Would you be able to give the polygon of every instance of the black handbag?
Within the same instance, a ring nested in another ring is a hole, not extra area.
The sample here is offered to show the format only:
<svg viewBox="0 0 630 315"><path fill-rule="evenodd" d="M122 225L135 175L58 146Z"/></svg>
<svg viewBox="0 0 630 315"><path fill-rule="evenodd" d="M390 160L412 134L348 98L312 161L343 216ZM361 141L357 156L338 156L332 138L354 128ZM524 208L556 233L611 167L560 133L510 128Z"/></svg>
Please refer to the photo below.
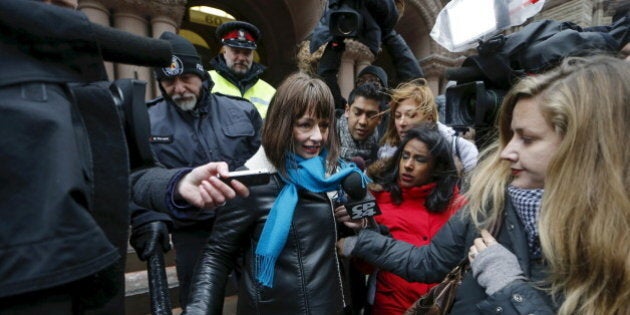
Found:
<svg viewBox="0 0 630 315"><path fill-rule="evenodd" d="M432 288L425 294L421 297L405 311L404 315L440 315L449 313L454 301L457 288L461 284L465 271L467 268L469 263L468 258L464 258L452 271L450 271L442 282Z"/></svg>

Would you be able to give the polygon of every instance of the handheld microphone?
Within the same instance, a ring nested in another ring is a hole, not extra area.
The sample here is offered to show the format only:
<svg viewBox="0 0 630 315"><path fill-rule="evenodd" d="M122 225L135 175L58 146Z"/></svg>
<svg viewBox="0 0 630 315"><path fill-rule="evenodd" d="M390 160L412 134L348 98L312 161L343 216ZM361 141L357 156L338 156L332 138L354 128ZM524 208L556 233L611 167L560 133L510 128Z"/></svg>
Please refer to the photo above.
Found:
<svg viewBox="0 0 630 315"><path fill-rule="evenodd" d="M171 65L172 57L171 44L165 40L161 40L148 37L140 36L113 28L104 26L92 22L92 27L95 34L95 40L100 46L102 55L104 60L113 62L151 67L165 67Z"/></svg>
<svg viewBox="0 0 630 315"><path fill-rule="evenodd" d="M371 219L371 224L374 224L372 216L382 214L376 203L373 196L367 192L367 188L363 187L363 181L361 175L357 173L352 173L345 178L341 183L342 188L349 198L344 204L349 213L350 217L354 220L365 218Z"/></svg>
<svg viewBox="0 0 630 315"><path fill-rule="evenodd" d="M54 57L63 56L65 45L94 44L100 48L103 59L109 61L151 67L166 67L170 65L172 60L171 44L166 41L137 35L113 28L89 22L82 12L67 9L37 1L2 1L3 8L0 12L0 29L7 31L2 34L10 34L17 39L19 43L26 43L28 48L47 56L54 53ZM50 21L57 21L53 28L49 25Z"/></svg>

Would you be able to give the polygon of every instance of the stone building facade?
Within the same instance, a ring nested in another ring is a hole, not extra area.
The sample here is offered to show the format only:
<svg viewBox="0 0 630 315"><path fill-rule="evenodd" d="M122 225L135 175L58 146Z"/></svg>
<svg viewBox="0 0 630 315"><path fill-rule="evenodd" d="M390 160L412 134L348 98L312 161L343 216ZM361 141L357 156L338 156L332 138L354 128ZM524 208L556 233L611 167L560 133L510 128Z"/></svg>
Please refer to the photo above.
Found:
<svg viewBox="0 0 630 315"><path fill-rule="evenodd" d="M215 25L210 21L202 25L191 19L190 8L197 6L207 6L220 9L232 15L235 19L248 21L261 28L262 36L256 56L259 62L269 67L264 78L276 86L287 74L298 69L300 48L319 19L326 5L326 0L243 0L237 1L219 0L79 0L79 9L86 13L93 22L117 28L139 35L157 37L164 31L180 32L198 47L204 60L208 60L218 52L218 42L214 37ZM436 95L443 91L446 81L443 74L446 68L459 66L467 53L451 53L430 38L429 34L438 14L448 0L400 0L405 2L405 12L395 28L406 41L421 65L432 89ZM547 0L543 9L533 20L552 19L573 22L581 26L609 25L614 7L623 0ZM389 58L385 52L375 56L359 45L351 44L345 53L339 75L339 82L343 94L347 96L352 86L353 78L362 68L371 63L382 66L391 77L395 72ZM159 94L150 68L121 64L106 64L110 79L135 78L148 81L147 98L151 98ZM396 83L395 76L392 81Z"/></svg>

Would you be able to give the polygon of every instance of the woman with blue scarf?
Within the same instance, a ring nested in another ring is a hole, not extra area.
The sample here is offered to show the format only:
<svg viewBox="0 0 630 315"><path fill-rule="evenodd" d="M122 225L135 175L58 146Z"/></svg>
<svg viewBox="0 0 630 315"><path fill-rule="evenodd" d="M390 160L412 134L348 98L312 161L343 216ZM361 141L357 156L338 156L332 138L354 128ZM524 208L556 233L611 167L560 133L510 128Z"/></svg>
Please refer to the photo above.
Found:
<svg viewBox="0 0 630 315"><path fill-rule="evenodd" d="M233 200L218 211L211 237L198 264L185 314L222 314L225 284L238 259L242 255L241 276L239 280L238 314L343 314L348 298L344 296L339 260L336 251L337 229L332 202L327 193L338 190L341 181L352 172L362 173L354 164L345 163L338 158L338 142L334 126L334 103L331 92L324 82L303 73L297 73L288 77L279 87L269 107L262 133L262 143L268 164L276 170L268 184L250 187L250 197Z"/></svg>

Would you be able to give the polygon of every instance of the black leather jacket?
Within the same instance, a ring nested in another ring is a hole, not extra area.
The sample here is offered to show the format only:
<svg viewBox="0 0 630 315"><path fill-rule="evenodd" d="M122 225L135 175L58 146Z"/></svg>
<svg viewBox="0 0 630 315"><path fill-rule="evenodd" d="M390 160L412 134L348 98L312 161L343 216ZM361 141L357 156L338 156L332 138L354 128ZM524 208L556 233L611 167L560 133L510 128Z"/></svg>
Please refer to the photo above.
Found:
<svg viewBox="0 0 630 315"><path fill-rule="evenodd" d="M335 243L337 238L337 231L331 201L325 193L320 194L299 190L299 197L285 247L278 258L275 267L275 275L272 288L265 287L257 282L254 267L254 257L257 244L268 214L274 201L284 185L277 173L267 185L251 187L249 198L238 198L217 212L214 226L210 240L198 264L185 314L221 314L226 280L234 266L237 256L243 251L243 266L239 286L237 314L342 314L345 304Z"/></svg>

